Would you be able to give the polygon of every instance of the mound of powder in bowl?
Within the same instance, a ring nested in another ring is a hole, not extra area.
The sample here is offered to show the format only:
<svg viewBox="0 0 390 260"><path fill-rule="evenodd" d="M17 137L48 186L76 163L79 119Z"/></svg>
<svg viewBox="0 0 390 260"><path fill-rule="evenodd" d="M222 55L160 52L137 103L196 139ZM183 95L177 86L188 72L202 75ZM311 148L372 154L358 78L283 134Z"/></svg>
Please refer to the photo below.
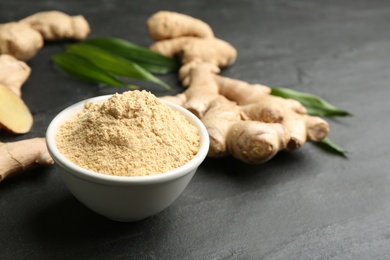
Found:
<svg viewBox="0 0 390 260"><path fill-rule="evenodd" d="M87 102L82 112L78 113L75 117L65 122L60 128L56 138L56 144L60 152L70 160L81 167L104 174L124 176L139 176L156 174L166 172L183 165L189 161L197 154L200 144L200 136L197 128L187 120L185 116L162 102L152 94L146 91L137 91L126 91L122 94L115 94L102 104Z"/></svg>

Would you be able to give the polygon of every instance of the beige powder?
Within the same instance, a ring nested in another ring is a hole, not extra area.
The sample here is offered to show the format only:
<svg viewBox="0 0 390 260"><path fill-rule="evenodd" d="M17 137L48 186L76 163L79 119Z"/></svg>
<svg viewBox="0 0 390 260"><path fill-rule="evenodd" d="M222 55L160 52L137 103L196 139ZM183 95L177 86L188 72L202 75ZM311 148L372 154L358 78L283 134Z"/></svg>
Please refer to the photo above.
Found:
<svg viewBox="0 0 390 260"><path fill-rule="evenodd" d="M63 155L81 167L97 172L111 175L128 176L138 176L162 173L183 165L192 159L198 151L200 143L200 137L197 128L193 125L180 113L172 109L147 91L128 91L121 94L115 94L102 104L86 103L83 111L73 118L62 125L56 137L56 143L59 150Z"/></svg>

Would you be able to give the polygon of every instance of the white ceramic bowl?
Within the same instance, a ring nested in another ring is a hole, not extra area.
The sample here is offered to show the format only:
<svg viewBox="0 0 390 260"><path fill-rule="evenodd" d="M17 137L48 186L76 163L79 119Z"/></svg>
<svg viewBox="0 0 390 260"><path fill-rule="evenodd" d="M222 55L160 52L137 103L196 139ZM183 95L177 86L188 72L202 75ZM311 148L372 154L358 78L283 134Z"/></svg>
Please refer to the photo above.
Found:
<svg viewBox="0 0 390 260"><path fill-rule="evenodd" d="M131 177L115 176L98 173L82 168L73 163L62 155L56 147L55 136L60 126L72 116L83 109L86 99L73 105L60 112L52 121L49 126L46 133L46 140L49 153L59 167L61 176L67 187L74 196L86 206L97 213L117 221L133 221L140 220L153 215L163 210L176 200L185 189L195 173L198 167L206 157L209 147L209 139L207 131L205 127L197 117L187 110L181 107L162 100L166 104L185 115L187 119L199 129L201 141L200 149L193 159L184 165L168 172L147 176L137 176ZM101 103L108 99L111 95L107 95L89 99L87 100L96 103Z"/></svg>

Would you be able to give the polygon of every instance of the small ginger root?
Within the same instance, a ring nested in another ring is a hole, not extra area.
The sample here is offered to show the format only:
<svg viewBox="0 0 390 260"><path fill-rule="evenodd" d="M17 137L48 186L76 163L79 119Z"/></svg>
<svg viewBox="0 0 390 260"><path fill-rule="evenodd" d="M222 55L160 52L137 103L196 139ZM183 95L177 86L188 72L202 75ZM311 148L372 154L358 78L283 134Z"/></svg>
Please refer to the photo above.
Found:
<svg viewBox="0 0 390 260"><path fill-rule="evenodd" d="M29 16L19 21L13 21L8 23L0 24L0 54L8 54L14 56L17 60L27 61L34 57L43 46L46 39L48 41L70 39L75 40L82 40L86 38L90 32L90 28L88 23L82 15L73 16L57 11L48 11L46 12L40 12Z"/></svg>
<svg viewBox="0 0 390 260"><path fill-rule="evenodd" d="M13 56L19 60L26 61L30 59L36 55L38 51L42 48L44 41L42 35L37 31L29 26L28 24L20 22L9 22L11 23L0 24L0 54L8 54Z"/></svg>
<svg viewBox="0 0 390 260"><path fill-rule="evenodd" d="M69 39L78 40L82 40L86 38L90 32L90 28L88 23L84 17L80 15L73 16L57 11L47 11L33 14L19 21L28 25L32 28L37 31L42 35L44 39L48 41Z"/></svg>
<svg viewBox="0 0 390 260"><path fill-rule="evenodd" d="M228 66L234 63L237 55L236 49L228 43L220 39L214 38L179 37L177 38L159 41L150 46L150 49L155 51L163 55L170 57L178 56L183 64L186 64L195 61L201 61L213 64L221 68Z"/></svg>
<svg viewBox="0 0 390 260"><path fill-rule="evenodd" d="M54 163L47 150L47 147L45 142L45 138L34 138L20 141L5 143L0 142L0 182L6 178L30 168L37 165L49 165Z"/></svg>
<svg viewBox="0 0 390 260"><path fill-rule="evenodd" d="M198 19L180 13L165 11L160 11L150 17L147 22L148 33L155 43L150 46L150 49L169 57L178 56L183 65L195 61L199 61L208 62L222 68L230 65L234 63L237 55L236 49L229 43L215 37L211 27L206 23Z"/></svg>
<svg viewBox="0 0 390 260"><path fill-rule="evenodd" d="M209 38L214 37L213 31L210 26L206 23L200 20L187 15L174 12L166 11L159 11L150 17L147 21L147 26L150 37L154 40L157 41L168 39L176 38L184 36L192 36L202 38Z"/></svg>
<svg viewBox="0 0 390 260"><path fill-rule="evenodd" d="M216 38L210 32L208 37L182 34L183 31L190 32L196 29L198 22L191 23L187 18L182 18L176 14L164 13L164 18L159 19L165 23L159 25L148 23L149 35L170 35L166 37L152 37L156 42L149 48L166 56L178 56L183 66L179 69L179 78L186 90L174 96L165 96L161 98L185 107L199 117L206 127L210 137L210 147L208 156L213 157L232 156L242 161L252 164L264 163L272 158L281 150L294 150L299 148L307 141L319 141L326 137L329 132L329 124L321 118L307 115L306 108L297 101L271 95L271 88L260 84L253 84L219 75L221 69L234 63L237 54L235 49L228 43ZM164 26L164 24L178 24L177 28L173 26ZM181 23L179 19L186 20Z"/></svg>

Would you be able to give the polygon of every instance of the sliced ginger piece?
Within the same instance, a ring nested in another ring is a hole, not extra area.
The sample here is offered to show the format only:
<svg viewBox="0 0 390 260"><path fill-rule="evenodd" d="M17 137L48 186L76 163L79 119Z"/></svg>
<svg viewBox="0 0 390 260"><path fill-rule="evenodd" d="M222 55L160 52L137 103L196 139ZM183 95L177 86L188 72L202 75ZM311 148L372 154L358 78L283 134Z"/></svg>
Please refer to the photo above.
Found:
<svg viewBox="0 0 390 260"><path fill-rule="evenodd" d="M7 87L1 84L0 85L0 126L4 128L13 133L19 134L23 134L28 132L31 128L33 123L33 118L28 108L20 97Z"/></svg>

